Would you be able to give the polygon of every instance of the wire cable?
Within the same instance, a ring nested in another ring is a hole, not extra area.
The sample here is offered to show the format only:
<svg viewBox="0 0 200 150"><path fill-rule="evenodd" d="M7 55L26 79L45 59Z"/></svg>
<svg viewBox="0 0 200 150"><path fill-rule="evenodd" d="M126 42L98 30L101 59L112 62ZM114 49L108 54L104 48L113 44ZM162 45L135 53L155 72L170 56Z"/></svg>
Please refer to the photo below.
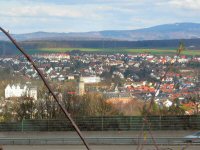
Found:
<svg viewBox="0 0 200 150"><path fill-rule="evenodd" d="M52 89L42 73L38 68L34 62L31 58L25 51L16 41L16 40L13 39L11 35L2 28L0 26L0 29L9 39L16 47L27 59L32 65L33 67L37 72L41 78L47 88L52 95L55 100L67 118L68 118L72 125L75 130L81 139L87 149L87 150L91 150L91 149L86 141L83 136L80 130L72 118L69 113L59 101L57 97L54 93Z"/></svg>

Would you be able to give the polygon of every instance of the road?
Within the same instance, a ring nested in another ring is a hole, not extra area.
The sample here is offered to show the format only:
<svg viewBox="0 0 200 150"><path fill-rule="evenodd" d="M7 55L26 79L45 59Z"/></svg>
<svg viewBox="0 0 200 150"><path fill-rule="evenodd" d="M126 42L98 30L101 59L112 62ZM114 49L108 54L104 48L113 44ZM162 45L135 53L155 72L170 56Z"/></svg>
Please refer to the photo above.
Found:
<svg viewBox="0 0 200 150"><path fill-rule="evenodd" d="M78 138L77 134L74 132L0 132L0 139L23 138L74 138ZM3 145L3 150L67 150L65 149L74 150L84 150L85 148L84 146L80 145L59 145L58 143L54 145L14 145L10 144L6 145ZM137 138L140 132L140 131L106 131L100 132L102 131L94 131L92 132L83 132L84 136L88 138L107 138L105 137L116 138L120 137L129 138ZM190 131L186 130L188 131L152 131L154 137L157 138L181 138L192 133L197 132L195 131ZM92 145L92 150L135 150L137 149L137 145L131 144L133 145L111 145L107 144L109 145ZM182 149L188 145L178 145L174 146L167 145L165 146L159 146L159 150L183 150ZM183 149L185 150L198 150L200 149L200 145L190 145L187 149ZM151 145L143 145L145 146L141 149L144 150L155 150L156 148ZM145 138L150 138L149 132L145 133Z"/></svg>
<svg viewBox="0 0 200 150"><path fill-rule="evenodd" d="M70 138L74 137L75 138L79 136L75 133L77 132L67 131L61 131L59 132L0 132L0 138L40 138L65 138L70 137ZM140 133L140 131L84 131L82 132L85 137L93 138L94 137L133 137L137 138ZM173 138L175 137L180 138L193 133L197 131L194 130L174 130L170 131L152 131L152 133L155 138L158 137L162 137ZM150 135L146 131L147 137L150 137Z"/></svg>
<svg viewBox="0 0 200 150"><path fill-rule="evenodd" d="M68 146L51 145L37 146L33 146L21 145L23 146L17 145L12 146L8 145L10 146L3 146L3 150L86 150L85 147L81 146L72 146L66 145ZM113 145L111 146L91 146L92 150L136 150L137 148L137 146L125 145ZM159 146L159 150L182 150L183 146ZM183 150L199 150L200 148L199 146L190 146L187 148ZM149 146L145 146L144 145L143 150L155 150L155 147Z"/></svg>

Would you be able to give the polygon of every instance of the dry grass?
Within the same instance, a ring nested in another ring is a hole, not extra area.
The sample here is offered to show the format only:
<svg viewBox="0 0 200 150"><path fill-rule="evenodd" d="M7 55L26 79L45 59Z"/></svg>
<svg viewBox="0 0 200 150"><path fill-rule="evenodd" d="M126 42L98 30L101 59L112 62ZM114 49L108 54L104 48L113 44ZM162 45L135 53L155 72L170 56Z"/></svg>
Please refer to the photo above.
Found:
<svg viewBox="0 0 200 150"><path fill-rule="evenodd" d="M112 104L114 107L125 115L128 116L139 116L141 115L141 111L144 105L144 101L143 103L142 101L131 98L111 98L107 100L107 102Z"/></svg>

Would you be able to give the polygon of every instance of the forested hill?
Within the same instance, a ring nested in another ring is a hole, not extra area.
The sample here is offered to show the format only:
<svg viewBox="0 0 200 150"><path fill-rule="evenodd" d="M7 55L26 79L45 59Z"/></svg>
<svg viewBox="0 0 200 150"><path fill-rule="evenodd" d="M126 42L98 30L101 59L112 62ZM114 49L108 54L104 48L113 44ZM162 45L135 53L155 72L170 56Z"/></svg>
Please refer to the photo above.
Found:
<svg viewBox="0 0 200 150"><path fill-rule="evenodd" d="M180 42L181 41L184 43L187 49L191 49L200 50L200 39L187 39L186 40L159 40L139 41L100 41L102 40L96 41L47 41L26 41L20 42L20 45L24 48L28 50L40 49L45 48L70 48L74 49L83 48L100 48L104 49L109 48L114 49L121 48L123 51L123 48L149 48L149 49L153 48L162 49L166 49L177 48ZM9 42L4 41L0 41L0 55L5 55L16 54L17 51L15 47Z"/></svg>
<svg viewBox="0 0 200 150"><path fill-rule="evenodd" d="M22 34L12 34L12 35L15 39L19 41L32 40L58 40L56 41L65 40L65 41L72 40L79 40L77 41L86 40L90 40L88 41L97 40L116 40L133 41L154 40L159 40L180 39L189 39L200 38L200 24L198 23L176 23L172 24L167 24L159 25L151 27L132 30L108 30L102 31L80 32L63 33L51 32L42 32L44 31ZM7 40L7 39L4 35L0 33L0 40Z"/></svg>

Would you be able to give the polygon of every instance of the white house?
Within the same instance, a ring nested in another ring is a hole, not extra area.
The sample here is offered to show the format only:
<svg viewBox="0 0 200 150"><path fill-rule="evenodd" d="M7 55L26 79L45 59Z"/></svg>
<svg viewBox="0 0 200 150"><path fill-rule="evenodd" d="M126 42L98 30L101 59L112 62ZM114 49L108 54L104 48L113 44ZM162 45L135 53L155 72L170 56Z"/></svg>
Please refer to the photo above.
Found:
<svg viewBox="0 0 200 150"><path fill-rule="evenodd" d="M88 76L86 77L80 77L80 81L81 81L87 84L87 83L91 84L89 83L97 83L101 82L101 81L100 77L96 76Z"/></svg>
<svg viewBox="0 0 200 150"><path fill-rule="evenodd" d="M37 87L34 86L24 85L19 84L15 85L10 85L8 84L5 89L5 98L16 97L26 96L34 98L36 101L37 99Z"/></svg>
<svg viewBox="0 0 200 150"><path fill-rule="evenodd" d="M166 107L171 107L173 103L174 102L169 101L171 100L167 100L162 104Z"/></svg>

